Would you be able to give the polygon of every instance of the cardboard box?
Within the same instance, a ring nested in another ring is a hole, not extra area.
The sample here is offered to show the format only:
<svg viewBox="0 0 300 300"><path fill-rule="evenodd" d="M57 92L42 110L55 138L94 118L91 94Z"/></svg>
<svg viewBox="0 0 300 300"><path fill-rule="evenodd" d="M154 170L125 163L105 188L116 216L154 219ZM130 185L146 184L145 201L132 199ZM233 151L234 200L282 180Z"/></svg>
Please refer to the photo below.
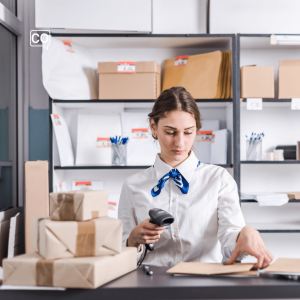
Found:
<svg viewBox="0 0 300 300"><path fill-rule="evenodd" d="M271 66L242 66L241 69L241 98L275 98L274 91L274 68Z"/></svg>
<svg viewBox="0 0 300 300"><path fill-rule="evenodd" d="M108 191L80 191L76 192L56 193L50 193L50 217L52 220L71 221L84 221L106 216L107 216L108 212Z"/></svg>
<svg viewBox="0 0 300 300"><path fill-rule="evenodd" d="M106 283L119 277L136 269L137 265L136 257L137 251L135 247L122 248L122 253L114 256L88 257L51 260L43 260L41 256L36 253L32 253L18 256L10 259L3 260L3 285L30 286L47 286L71 288L81 288L94 289Z"/></svg>
<svg viewBox="0 0 300 300"><path fill-rule="evenodd" d="M35 251L32 246L31 235L31 222L32 218L41 217L49 217L49 198L48 175L48 161L26 161L25 164L25 252L27 253Z"/></svg>
<svg viewBox="0 0 300 300"><path fill-rule="evenodd" d="M300 86L299 82L300 74L300 60L283 60L279 61L279 73L278 77L279 85L279 99L281 99L300 98Z"/></svg>
<svg viewBox="0 0 300 300"><path fill-rule="evenodd" d="M288 198L291 199L300 200L300 192L287 192Z"/></svg>
<svg viewBox="0 0 300 300"><path fill-rule="evenodd" d="M160 65L153 61L147 62L102 62L98 63L99 85L99 99L156 99L159 95L161 91L160 82L161 69Z"/></svg>
<svg viewBox="0 0 300 300"><path fill-rule="evenodd" d="M82 222L70 221L53 221L49 219L37 218L32 220L32 239L34 251L40 254L43 258L48 259L95 256L110 255L114 255L121 252L122 242L122 220L106 217L96 219Z"/></svg>
<svg viewBox="0 0 300 300"><path fill-rule="evenodd" d="M164 61L164 66L163 91L174 86L182 86L196 99L230 98L231 94L231 51L221 52L220 50L208 53L189 56L185 55L170 59Z"/></svg>

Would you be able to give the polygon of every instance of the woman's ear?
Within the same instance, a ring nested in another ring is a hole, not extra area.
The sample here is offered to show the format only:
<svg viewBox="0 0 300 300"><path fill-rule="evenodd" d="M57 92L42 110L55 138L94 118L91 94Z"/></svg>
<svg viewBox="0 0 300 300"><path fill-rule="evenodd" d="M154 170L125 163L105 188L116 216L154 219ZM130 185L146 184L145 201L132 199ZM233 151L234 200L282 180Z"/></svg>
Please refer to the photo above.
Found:
<svg viewBox="0 0 300 300"><path fill-rule="evenodd" d="M157 127L153 119L151 119L149 120L150 124L150 130L151 128L152 136L155 138L157 138Z"/></svg>

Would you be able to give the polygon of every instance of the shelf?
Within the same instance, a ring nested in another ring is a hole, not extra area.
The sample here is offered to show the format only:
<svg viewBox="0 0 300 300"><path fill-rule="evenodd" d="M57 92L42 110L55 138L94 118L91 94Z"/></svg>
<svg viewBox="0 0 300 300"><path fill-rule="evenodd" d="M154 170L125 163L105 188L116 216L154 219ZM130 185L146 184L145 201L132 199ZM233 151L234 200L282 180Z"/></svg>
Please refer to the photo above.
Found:
<svg viewBox="0 0 300 300"><path fill-rule="evenodd" d="M243 203L255 203L259 204L258 203L256 200L252 199L241 199L240 202ZM300 203L300 200L293 199L289 199L289 203Z"/></svg>
<svg viewBox="0 0 300 300"><path fill-rule="evenodd" d="M234 34L123 34L79 33L73 32L77 30L69 30L67 33L65 29L60 32L54 33L51 29L51 35L57 39L64 40L67 36L69 42L75 45L87 48L109 48L107 49L116 48L131 48L135 49L152 48L173 48L193 48L226 49L234 37Z"/></svg>
<svg viewBox="0 0 300 300"><path fill-rule="evenodd" d="M121 99L115 100L102 100L96 99L94 100L52 100L54 105L64 108L78 108L76 109L85 108L96 108L100 105L105 106L112 104L118 105L124 105L124 108L152 108L155 101L154 99L140 100L125 100ZM231 98L229 99L196 99L196 102L199 108L224 108L233 104L233 99Z"/></svg>
<svg viewBox="0 0 300 300"><path fill-rule="evenodd" d="M265 160L260 161L244 160L240 162L242 163L240 164L300 164L300 161L298 160L292 160L276 161L263 161Z"/></svg>
<svg viewBox="0 0 300 300"><path fill-rule="evenodd" d="M241 49L292 49L299 48L300 46L300 45L271 45L270 42L270 38L271 34L240 34L240 45ZM279 35L291 35L291 34L276 34ZM296 35L297 34L293 34L292 35Z"/></svg>
<svg viewBox="0 0 300 300"><path fill-rule="evenodd" d="M270 98L263 98L262 101L263 99L263 103L287 103L285 102L291 103L291 99L286 99ZM248 98L244 98L243 97L242 102L246 102L246 99Z"/></svg>
<svg viewBox="0 0 300 300"><path fill-rule="evenodd" d="M277 224L271 223L249 223L245 225L247 225L257 230L261 233L300 233L300 222L298 223L294 223L290 222L292 223L275 223Z"/></svg>
<svg viewBox="0 0 300 300"><path fill-rule="evenodd" d="M54 166L54 170L77 170L94 169L146 169L152 166L148 165L149 166L133 165L132 165L130 166L67 166L63 167L59 166ZM217 165L224 168L232 168L233 166L232 164L228 164L226 165Z"/></svg>

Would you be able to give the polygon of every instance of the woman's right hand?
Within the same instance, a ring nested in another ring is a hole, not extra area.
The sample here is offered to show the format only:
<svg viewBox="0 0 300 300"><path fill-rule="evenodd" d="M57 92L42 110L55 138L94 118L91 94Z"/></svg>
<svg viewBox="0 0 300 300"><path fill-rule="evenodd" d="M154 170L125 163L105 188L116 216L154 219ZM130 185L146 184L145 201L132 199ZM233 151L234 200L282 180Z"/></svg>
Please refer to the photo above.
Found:
<svg viewBox="0 0 300 300"><path fill-rule="evenodd" d="M139 224L132 230L128 239L127 244L130 247L136 247L138 248L140 244L151 244L157 242L159 239L161 234L162 234L166 227L160 227L157 225L149 222L150 218L148 218Z"/></svg>

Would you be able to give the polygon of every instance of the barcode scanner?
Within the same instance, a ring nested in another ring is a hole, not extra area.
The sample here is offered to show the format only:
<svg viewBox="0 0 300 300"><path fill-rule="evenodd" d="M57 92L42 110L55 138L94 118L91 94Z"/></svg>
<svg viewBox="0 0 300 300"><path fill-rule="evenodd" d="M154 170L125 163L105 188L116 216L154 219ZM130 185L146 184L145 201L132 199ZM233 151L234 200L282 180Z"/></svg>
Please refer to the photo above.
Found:
<svg viewBox="0 0 300 300"><path fill-rule="evenodd" d="M149 222L157 225L160 227L171 225L174 221L175 220L173 216L167 212L161 209L156 208L152 208L154 209L149 210L149 214L150 218ZM139 264L138 266L140 266L144 260L148 251L153 251L154 249L154 245L153 243L151 244L145 244L146 250L144 256L142 260Z"/></svg>

